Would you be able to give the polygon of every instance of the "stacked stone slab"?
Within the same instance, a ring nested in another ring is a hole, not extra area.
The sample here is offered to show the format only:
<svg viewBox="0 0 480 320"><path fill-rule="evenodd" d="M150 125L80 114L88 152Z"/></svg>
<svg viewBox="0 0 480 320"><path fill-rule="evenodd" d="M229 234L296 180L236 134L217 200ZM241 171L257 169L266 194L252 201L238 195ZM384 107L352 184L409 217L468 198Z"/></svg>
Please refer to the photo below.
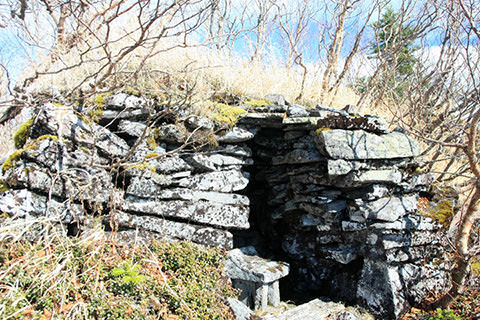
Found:
<svg viewBox="0 0 480 320"><path fill-rule="evenodd" d="M118 94L108 98L94 121L86 114L71 108L47 104L38 109L25 146L9 158L3 168L3 180L10 190L0 195L0 210L26 220L36 216L46 216L65 225L71 233L75 233L96 216L103 216L106 227L118 230L118 237L131 241L139 234L147 238L180 239L190 240L203 245L233 248L232 233L228 230L249 228L249 198L239 193L247 186L249 180L242 168L251 162L249 148L231 145L230 141L241 141L246 138L230 134L223 145L203 148L196 154L186 140L193 133L211 134L211 123L202 118L196 119L191 117L185 121L191 129L160 120L155 123L155 116L164 112L161 107L146 99L126 94Z"/></svg>
<svg viewBox="0 0 480 320"><path fill-rule="evenodd" d="M32 217L44 216L75 234L90 224L96 216L101 217L106 228L116 230L119 238L132 242L137 238L186 239L200 244L231 249L235 240L239 243L243 231L258 230L264 238L255 243L268 247L276 261L287 261L291 267L289 276L279 281L283 298L328 296L363 305L382 318L397 318L411 306L420 303L428 292L442 291L448 283L446 272L439 268L441 226L430 219L417 214L417 199L430 183L428 175L418 174L416 158L419 153L416 143L399 130L391 132L383 119L373 116L363 116L321 107L308 110L298 105L286 105L284 100L273 97L277 104L256 108L241 116L235 127L216 136L217 145L205 145L216 129L211 121L194 115L171 114L172 110L147 99L126 94L117 94L107 98L103 107L91 114L82 110L47 104L38 108L25 146L13 154L3 165L3 181L10 190L0 193L0 211L28 222ZM267 285L259 299L278 303L278 279L286 274L282 270L277 278L239 279ZM243 239L242 247L254 244L251 236Z"/></svg>
<svg viewBox="0 0 480 320"><path fill-rule="evenodd" d="M416 143L399 130L392 132L381 118L334 111L321 107L310 110L295 105L264 108L264 113L246 114L239 122L239 126L258 130L251 146L255 164L252 174L251 194L253 222L270 241L270 247L276 249L279 259L290 263L290 282L281 293L299 297L306 294L328 296L363 305L382 318L396 318L408 310L411 304L418 304L428 293L442 290L448 284L445 270L439 270L437 260L440 256L440 225L432 220L416 213L419 193L424 192L431 181L429 176L417 173L419 149Z"/></svg>

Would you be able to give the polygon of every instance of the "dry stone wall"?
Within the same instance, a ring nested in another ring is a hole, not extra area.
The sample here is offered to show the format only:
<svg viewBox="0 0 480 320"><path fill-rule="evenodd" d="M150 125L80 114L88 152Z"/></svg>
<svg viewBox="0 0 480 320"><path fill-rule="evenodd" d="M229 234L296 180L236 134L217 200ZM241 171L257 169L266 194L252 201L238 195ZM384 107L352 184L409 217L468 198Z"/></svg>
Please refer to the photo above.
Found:
<svg viewBox="0 0 480 320"><path fill-rule="evenodd" d="M214 122L201 117L172 112L150 100L122 93L108 97L101 111L92 114L76 109L47 104L37 109L25 146L10 156L2 166L3 181L9 189L0 195L0 211L26 221L37 216L46 216L66 227L70 234L77 234L99 216L108 230L115 229L119 238L131 242L136 236L172 240L185 239L204 245L231 249L235 246L258 244L276 259L290 263L290 275L281 284L282 294L291 298L323 295L362 305L383 318L397 318L411 306L420 303L428 293L443 290L448 284L447 272L439 267L441 226L429 218L417 214L417 200L431 182L429 175L418 173L419 164L415 158L420 154L417 144L400 130L391 131L380 117L365 116L319 107L310 110L298 105L289 105L279 96L271 96L278 103L247 110L230 130L217 133ZM206 145L215 132L218 145ZM252 233L257 234L260 241L253 242Z"/></svg>

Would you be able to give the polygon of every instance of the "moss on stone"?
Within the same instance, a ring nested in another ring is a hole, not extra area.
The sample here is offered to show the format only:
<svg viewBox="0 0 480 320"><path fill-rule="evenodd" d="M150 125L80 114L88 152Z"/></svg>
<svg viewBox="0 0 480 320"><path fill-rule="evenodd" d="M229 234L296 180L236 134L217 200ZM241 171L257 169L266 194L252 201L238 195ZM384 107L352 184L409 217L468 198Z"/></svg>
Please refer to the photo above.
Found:
<svg viewBox="0 0 480 320"><path fill-rule="evenodd" d="M267 106L272 105L272 102L268 101L270 100L262 99L250 99L243 102L247 105L255 108L258 107L263 107Z"/></svg>
<svg viewBox="0 0 480 320"><path fill-rule="evenodd" d="M214 107L215 113L214 120L218 122L226 124L231 127L235 125L235 124L238 120L239 116L247 112L245 109L220 103L214 103Z"/></svg>
<svg viewBox="0 0 480 320"><path fill-rule="evenodd" d="M148 147L151 151L155 150L158 146L155 138L155 134L153 135L151 135L146 138L146 143Z"/></svg>
<svg viewBox="0 0 480 320"><path fill-rule="evenodd" d="M419 210L418 213L424 216L427 216L440 223L445 227L448 227L455 213L454 208L452 201L448 200L444 200L435 204L427 206L425 210Z"/></svg>
<svg viewBox="0 0 480 320"><path fill-rule="evenodd" d="M19 128L15 133L13 137L14 143L16 149L21 149L25 144L27 140L31 128L33 124L33 119L30 119L19 127Z"/></svg>
<svg viewBox="0 0 480 320"><path fill-rule="evenodd" d="M22 149L14 152L5 160L2 166L2 171L5 172L10 169L14 167L16 163L20 158L22 154L25 151Z"/></svg>
<svg viewBox="0 0 480 320"><path fill-rule="evenodd" d="M58 102L54 102L52 103L55 107L60 108L63 106L62 103Z"/></svg>
<svg viewBox="0 0 480 320"><path fill-rule="evenodd" d="M480 261L474 261L471 266L473 274L476 276L480 276Z"/></svg>
<svg viewBox="0 0 480 320"><path fill-rule="evenodd" d="M7 184L2 181L0 183L0 192L4 192L9 190L10 188Z"/></svg>
<svg viewBox="0 0 480 320"><path fill-rule="evenodd" d="M156 168L148 163L149 162L144 161L144 162L128 166L129 167L126 167L125 171L136 169L143 171L145 170L149 170L154 173L155 171L156 173Z"/></svg>

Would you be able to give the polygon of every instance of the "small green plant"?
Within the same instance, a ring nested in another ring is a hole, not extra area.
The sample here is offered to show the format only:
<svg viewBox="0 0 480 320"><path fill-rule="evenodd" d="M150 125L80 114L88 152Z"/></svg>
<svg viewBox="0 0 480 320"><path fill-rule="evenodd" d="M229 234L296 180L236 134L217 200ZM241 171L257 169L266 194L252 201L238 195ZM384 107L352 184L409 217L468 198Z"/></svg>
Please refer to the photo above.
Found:
<svg viewBox="0 0 480 320"><path fill-rule="evenodd" d="M15 133L13 137L15 148L18 149L22 148L25 144L29 135L31 127L33 124L33 119L30 119L20 126L18 130Z"/></svg>
<svg viewBox="0 0 480 320"><path fill-rule="evenodd" d="M429 317L428 320L462 320L460 317L456 316L452 310L446 310L438 308L437 307L435 315Z"/></svg>
<svg viewBox="0 0 480 320"><path fill-rule="evenodd" d="M122 281L126 284L130 284L135 285L143 283L146 281L147 277L139 273L140 268L140 264L133 263L130 261L125 261L121 267L113 268L110 273L115 277L121 277Z"/></svg>

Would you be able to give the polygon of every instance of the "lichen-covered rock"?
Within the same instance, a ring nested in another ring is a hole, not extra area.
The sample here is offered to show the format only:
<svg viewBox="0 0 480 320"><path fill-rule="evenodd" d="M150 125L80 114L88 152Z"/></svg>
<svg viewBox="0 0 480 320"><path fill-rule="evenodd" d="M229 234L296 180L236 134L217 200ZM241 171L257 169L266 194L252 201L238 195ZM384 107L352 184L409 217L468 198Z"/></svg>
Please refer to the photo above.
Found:
<svg viewBox="0 0 480 320"><path fill-rule="evenodd" d="M349 131L347 130L334 129L332 130L324 130L317 133L316 140L318 149L325 155L334 159L356 160L377 159L390 159L415 157L419 155L420 151L417 144L406 135L398 132L393 132L389 134L378 135L360 130Z"/></svg>
<svg viewBox="0 0 480 320"><path fill-rule="evenodd" d="M156 128L155 134L157 140L166 142L171 143L181 144L184 143L187 137L187 132L185 128L179 125L173 124L167 124Z"/></svg>
<svg viewBox="0 0 480 320"><path fill-rule="evenodd" d="M240 169L244 165L248 164L252 164L251 161L242 159L237 157L219 154L195 154L185 159L192 165L192 166L201 171L214 171L234 169Z"/></svg>
<svg viewBox="0 0 480 320"><path fill-rule="evenodd" d="M161 238L181 240L189 240L204 245L213 247L215 246L227 249L233 248L233 238L231 233L227 231L204 226L194 225L188 223L172 221L167 220L160 217L148 216L140 216L118 211L114 214L114 218L119 227L125 227L139 229L155 233Z"/></svg>
<svg viewBox="0 0 480 320"><path fill-rule="evenodd" d="M96 148L105 156L111 158L118 158L125 157L129 151L129 147L126 142L105 128L93 122L86 123L76 116L72 110L64 110L51 104L45 104L42 108L38 115L35 123L31 130L34 132L44 132L64 138L88 148Z"/></svg>
<svg viewBox="0 0 480 320"><path fill-rule="evenodd" d="M350 219L359 222L364 222L368 219L373 220L377 220L393 222L409 213L416 211L418 196L407 196L402 198L395 197L383 198L370 202L363 203L357 210L354 209L350 211Z"/></svg>
<svg viewBox="0 0 480 320"><path fill-rule="evenodd" d="M383 118L376 116L366 115L364 116L348 114L349 115L343 115L335 114L319 119L316 126L319 128L331 128L349 130L364 130L364 131L382 134L390 132L388 124Z"/></svg>
<svg viewBox="0 0 480 320"><path fill-rule="evenodd" d="M124 119L123 119L119 122L117 130L119 134L123 134L124 133L134 137L141 137L146 130L147 126L147 125L141 122L137 122Z"/></svg>
<svg viewBox="0 0 480 320"><path fill-rule="evenodd" d="M217 141L220 143L235 143L244 142L250 140L254 137L254 134L247 130L243 129L239 127L235 127L231 129L233 130L228 131L225 135L217 137Z"/></svg>
<svg viewBox="0 0 480 320"><path fill-rule="evenodd" d="M219 227L242 229L249 229L249 224L248 220L249 212L248 207L222 204L205 201L184 201L180 200L162 201L158 201L147 199L143 199L129 196L125 200L121 208L126 212L130 212L155 215L163 217L169 217L183 219L187 221Z"/></svg>
<svg viewBox="0 0 480 320"><path fill-rule="evenodd" d="M195 190L212 191L225 192L231 192L243 190L247 185L249 181L247 177L246 178L242 172L235 170L212 172L201 174L196 175L189 178L182 179L178 181L178 186L184 187L191 188Z"/></svg>
<svg viewBox="0 0 480 320"><path fill-rule="evenodd" d="M411 308L404 293L402 281L397 267L390 266L382 262L377 262L368 259L364 261L361 277L358 284L357 295L364 306L372 311L377 315L382 316L383 319L396 319Z"/></svg>
<svg viewBox="0 0 480 320"><path fill-rule="evenodd" d="M53 198L48 199L47 197L36 194L26 189L18 189L16 190L9 190L0 194L0 211L6 213L10 216L27 219L41 216L50 218L53 222L57 221L65 223L70 223L75 221L80 222L84 220L86 215L85 211L81 205L70 202L69 200L63 201Z"/></svg>

